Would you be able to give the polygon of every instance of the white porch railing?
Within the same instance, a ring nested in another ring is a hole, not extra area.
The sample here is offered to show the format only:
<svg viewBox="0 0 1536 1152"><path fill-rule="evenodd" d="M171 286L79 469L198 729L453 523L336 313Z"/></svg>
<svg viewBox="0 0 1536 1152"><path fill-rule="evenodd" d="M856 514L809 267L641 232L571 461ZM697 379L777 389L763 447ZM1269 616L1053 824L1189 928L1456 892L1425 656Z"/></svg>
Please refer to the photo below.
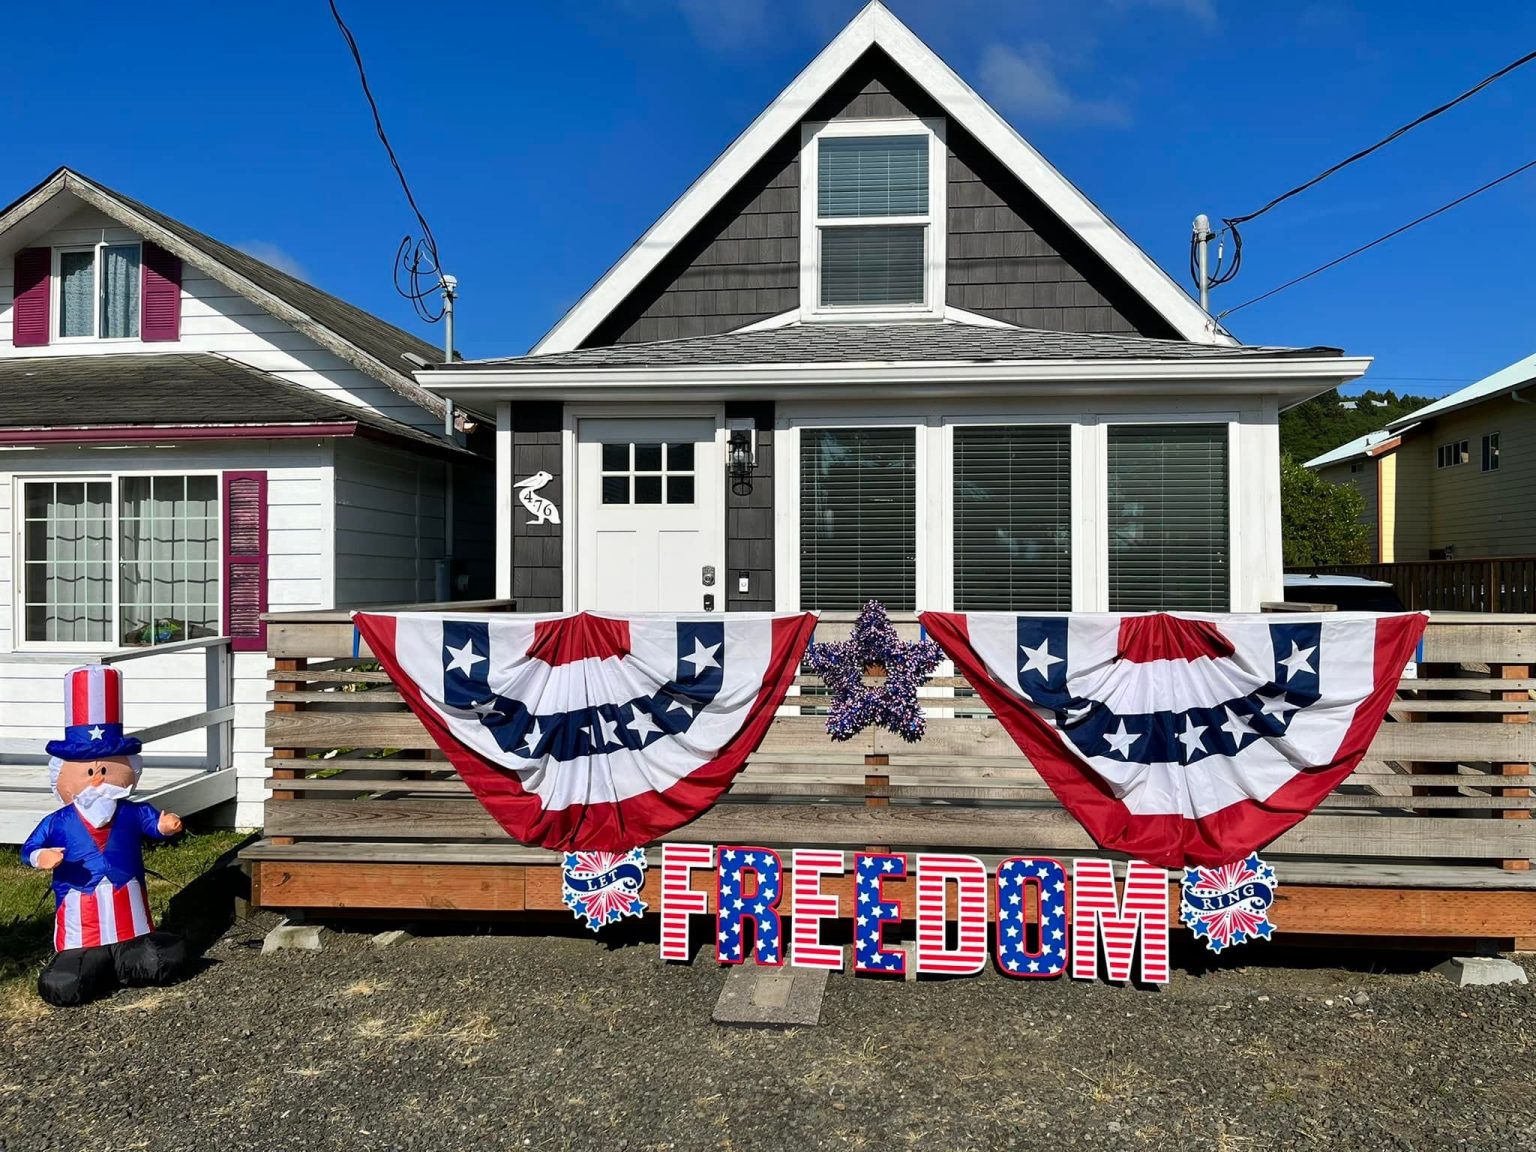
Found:
<svg viewBox="0 0 1536 1152"><path fill-rule="evenodd" d="M203 650L205 655L205 689L202 709L194 713L128 732L146 745L202 728L206 736L205 771L212 772L233 767L233 728L235 713L233 694L233 661L230 638L220 636L189 639L165 644L120 649L112 652L72 657L75 663L117 665L136 660ZM7 664L63 664L58 654L41 651L10 653L0 657L0 677ZM0 739L0 756L37 756L41 750L38 741L29 739Z"/></svg>

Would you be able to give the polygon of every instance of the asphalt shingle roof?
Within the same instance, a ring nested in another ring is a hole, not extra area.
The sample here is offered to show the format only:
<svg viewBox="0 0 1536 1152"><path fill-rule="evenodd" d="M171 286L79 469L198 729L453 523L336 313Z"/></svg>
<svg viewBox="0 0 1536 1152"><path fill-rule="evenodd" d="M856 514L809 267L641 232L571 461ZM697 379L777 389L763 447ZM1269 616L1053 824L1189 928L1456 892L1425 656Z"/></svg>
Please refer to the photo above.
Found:
<svg viewBox="0 0 1536 1152"><path fill-rule="evenodd" d="M440 401L415 384L413 374L417 365L402 358L408 354L430 364L441 358L440 348L312 285L205 234L164 213L67 168L59 168L43 182L0 211L0 220L41 193L68 193L121 220L127 227L157 227L203 262L207 273L255 298L255 292L263 293L304 318L338 345L362 354L355 366L431 412Z"/></svg>
<svg viewBox="0 0 1536 1152"><path fill-rule="evenodd" d="M419 444L452 450L450 443L395 420L215 354L178 352L174 353L59 356L0 359L0 429L38 429L276 425L351 422Z"/></svg>
<svg viewBox="0 0 1536 1152"><path fill-rule="evenodd" d="M104 186L97 185L127 205L258 286L281 299L384 364L409 376L413 366L401 358L408 352L431 362L440 359L443 350L341 299L211 237L151 207Z"/></svg>
<svg viewBox="0 0 1536 1152"><path fill-rule="evenodd" d="M1338 349L1215 345L1123 335L1074 333L950 323L913 323L871 324L804 324L702 337L598 347L549 354L459 362L450 367L459 370L506 367L620 367L818 363L1143 360L1210 360L1340 354Z"/></svg>

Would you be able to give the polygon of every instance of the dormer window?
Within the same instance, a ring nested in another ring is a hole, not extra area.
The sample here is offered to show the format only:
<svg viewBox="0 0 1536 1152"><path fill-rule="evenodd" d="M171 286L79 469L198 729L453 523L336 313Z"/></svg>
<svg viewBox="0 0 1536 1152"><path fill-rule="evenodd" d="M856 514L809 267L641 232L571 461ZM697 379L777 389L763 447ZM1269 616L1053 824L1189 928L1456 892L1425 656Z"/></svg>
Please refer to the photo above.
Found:
<svg viewBox="0 0 1536 1152"><path fill-rule="evenodd" d="M844 120L804 126L801 160L801 316L807 320L943 317L946 159L941 120Z"/></svg>
<svg viewBox="0 0 1536 1152"><path fill-rule="evenodd" d="M54 274L58 339L136 339L140 336L141 246L137 243L123 244L100 244L89 247L54 249Z"/></svg>

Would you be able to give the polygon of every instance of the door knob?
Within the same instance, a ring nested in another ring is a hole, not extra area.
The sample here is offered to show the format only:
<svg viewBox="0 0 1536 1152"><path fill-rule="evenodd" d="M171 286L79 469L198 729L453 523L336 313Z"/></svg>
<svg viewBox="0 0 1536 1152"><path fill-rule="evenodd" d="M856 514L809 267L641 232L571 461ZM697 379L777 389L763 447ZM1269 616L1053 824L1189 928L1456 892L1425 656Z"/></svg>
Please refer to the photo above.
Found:
<svg viewBox="0 0 1536 1152"><path fill-rule="evenodd" d="M712 594L705 594L703 598L703 607L704 611L715 611L715 596Z"/></svg>

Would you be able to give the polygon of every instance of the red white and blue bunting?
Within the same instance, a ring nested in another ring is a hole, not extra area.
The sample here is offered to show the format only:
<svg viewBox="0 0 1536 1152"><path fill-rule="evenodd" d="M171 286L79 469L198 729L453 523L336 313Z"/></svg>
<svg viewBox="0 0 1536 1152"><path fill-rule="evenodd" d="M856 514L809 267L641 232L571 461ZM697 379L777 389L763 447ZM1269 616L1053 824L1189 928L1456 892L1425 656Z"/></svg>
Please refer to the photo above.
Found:
<svg viewBox="0 0 1536 1152"><path fill-rule="evenodd" d="M544 618L506 614L357 613L353 621L407 702L491 816L516 840L569 852L628 852L691 821L712 806L760 743L789 687L815 624L814 613L627 617L590 613Z"/></svg>
<svg viewBox="0 0 1536 1152"><path fill-rule="evenodd" d="M1244 859L1302 819L1359 764L1384 717L1400 677L1426 626L1424 614L1231 615L957 614L928 612L919 619L987 703L1061 801L1100 845L1163 867L1216 866Z"/></svg>

